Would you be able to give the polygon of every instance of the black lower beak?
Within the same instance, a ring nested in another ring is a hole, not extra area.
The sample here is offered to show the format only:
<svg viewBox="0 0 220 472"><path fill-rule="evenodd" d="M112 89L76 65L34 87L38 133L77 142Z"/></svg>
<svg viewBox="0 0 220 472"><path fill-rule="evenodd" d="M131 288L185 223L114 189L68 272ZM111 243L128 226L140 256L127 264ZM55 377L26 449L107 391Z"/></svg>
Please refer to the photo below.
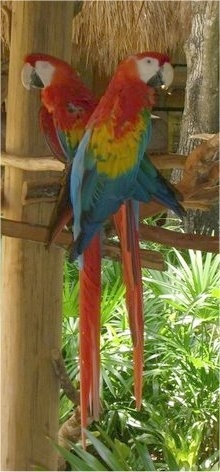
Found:
<svg viewBox="0 0 220 472"><path fill-rule="evenodd" d="M32 72L31 71L30 86L34 88L38 88L40 89L44 88L44 85L39 76L36 72L34 68Z"/></svg>
<svg viewBox="0 0 220 472"><path fill-rule="evenodd" d="M157 70L159 71L146 83L150 86L153 87L160 87L164 84L162 76L161 70Z"/></svg>

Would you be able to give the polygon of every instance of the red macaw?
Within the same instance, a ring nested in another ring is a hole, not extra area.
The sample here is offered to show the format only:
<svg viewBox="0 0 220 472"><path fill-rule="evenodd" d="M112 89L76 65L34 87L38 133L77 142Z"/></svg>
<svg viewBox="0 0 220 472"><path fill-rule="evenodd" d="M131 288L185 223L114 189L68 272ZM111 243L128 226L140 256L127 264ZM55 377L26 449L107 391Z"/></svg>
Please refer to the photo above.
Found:
<svg viewBox="0 0 220 472"><path fill-rule="evenodd" d="M40 110L40 124L52 153L60 160L65 161L73 159L79 141L83 134L86 123L97 103L94 97L81 81L75 71L65 62L48 55L40 54L31 54L25 58L25 65L22 72L22 80L25 87L29 88L33 87L41 89L41 100L43 105ZM99 385L99 350L100 277L101 265L100 242L99 237L93 238L89 246L84 252L83 268L80 272L80 361L82 426L86 427L87 408L91 396L93 404L93 415L97 418L99 409L98 393ZM138 234L134 222L133 204L129 203L122 206L114 217L116 227L121 243L124 278L126 286L126 300L134 348L134 361L135 393L137 408L141 407L143 358L143 309L141 271ZM69 190L71 165L68 164L65 184L62 188L61 195L53 222L50 237L50 243L54 240L65 224L72 220L73 214Z"/></svg>
<svg viewBox="0 0 220 472"><path fill-rule="evenodd" d="M89 117L96 106L97 100L83 83L77 73L64 61L45 54L30 54L25 59L25 64L22 70L22 83L27 88L39 88L41 92L41 100L42 104L39 115L41 128L52 152L57 158L66 163L65 183L61 189L61 193L55 213L52 217L52 224L49 243L55 240L60 231L73 217L73 211L69 196L69 183L71 163ZM80 322L79 326L80 340L80 399L82 428L87 426L87 409L91 400L92 414L96 420L99 415L99 374L100 367L99 352L100 314L101 298L101 253L100 234L96 234L84 254L84 264L79 273L80 289L79 303L80 311ZM83 442L85 447L85 437L83 433Z"/></svg>
<svg viewBox="0 0 220 472"><path fill-rule="evenodd" d="M169 86L173 78L173 70L168 56L154 52L146 52L130 56L120 64L104 95L87 123L84 135L76 152L71 171L70 191L74 214L74 222L73 226L74 244L72 255L73 259L83 254L90 241L101 228L104 221L111 215L116 213L121 207L122 214L115 219L118 227L121 216L136 206L135 201L142 201L146 202L154 198L175 211L178 215L183 216L184 210L178 202L174 191L144 154L150 138L151 130L151 110L155 102L155 87L163 85ZM131 331L133 336L135 368L136 396L138 407L140 406L141 396L142 359L143 351L143 322L142 311L134 308L142 305L142 292L139 284L141 280L138 240L138 229L137 222L133 209L132 218L125 217L126 224L121 226L122 231L118 230L120 235L125 233L123 239L122 254L124 259L132 248L136 255L136 259L129 256L129 261L133 263L129 270L125 270L125 279L129 287L129 294L127 300Z"/></svg>
<svg viewBox="0 0 220 472"><path fill-rule="evenodd" d="M74 214L74 224L73 228L74 240L73 258L79 257L107 218L118 210L123 202L132 199L139 201L148 201L154 198L171 208L182 217L183 209L176 199L175 193L148 158L143 159L145 150L150 138L151 130L151 109L155 102L155 87L162 85L168 86L172 82L173 76L173 69L167 55L154 52L147 52L130 56L120 64L104 95L87 123L84 135L79 145L72 165L70 186L71 198Z"/></svg>

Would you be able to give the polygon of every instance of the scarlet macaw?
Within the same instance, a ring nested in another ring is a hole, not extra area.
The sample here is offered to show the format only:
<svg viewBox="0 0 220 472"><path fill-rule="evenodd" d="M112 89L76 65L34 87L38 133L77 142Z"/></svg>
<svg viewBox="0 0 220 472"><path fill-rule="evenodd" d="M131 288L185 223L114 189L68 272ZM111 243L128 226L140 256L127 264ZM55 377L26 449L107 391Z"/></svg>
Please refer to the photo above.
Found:
<svg viewBox="0 0 220 472"><path fill-rule="evenodd" d="M25 59L25 64L22 70L22 83L27 88L39 88L41 92L41 100L42 104L39 115L41 128L52 152L57 158L66 163L67 167L65 184L62 188L55 216L52 220L52 226L50 236L50 242L54 241L62 229L73 217L73 211L69 196L69 183L71 163L89 117L96 106L97 101L88 88L84 85L79 76L66 62L45 54L30 54ZM101 250L100 237L98 233L93 239L84 254L84 264L80 274L80 292L79 296L80 318L80 325L79 329L80 335L80 398L82 427L86 427L87 421L87 408L91 400L93 417L97 419L99 415L99 344L101 293ZM82 437L85 446L85 438L84 433Z"/></svg>
<svg viewBox="0 0 220 472"><path fill-rule="evenodd" d="M147 202L153 198L161 202L175 211L179 215L183 216L183 209L177 200L173 190L159 173L149 159L143 157L151 135L151 110L155 102L155 87L162 85L168 86L173 80L173 69L167 55L154 52L146 52L130 56L120 64L104 95L87 123L84 135L77 150L72 167L71 174L70 191L74 214L74 223L73 227L74 241L73 258L78 257L85 249L93 237L100 229L103 222L120 208L121 204L130 199Z"/></svg>
<svg viewBox="0 0 220 472"><path fill-rule="evenodd" d="M119 233L123 238L122 254L124 258L132 251L133 257L129 257L130 263L124 271L124 278L129 288L127 292L127 304L134 347L134 365L136 404L140 408L141 398L141 389L143 346L143 326L141 272L138 239L138 228L134 213L135 200L147 202L153 198L174 210L178 215L183 216L184 210L177 200L175 192L159 173L147 157L143 159L145 150L150 139L151 129L150 117L152 107L155 103L155 87L163 85L169 86L173 78L173 70L168 56L154 52L148 52L130 56L120 64L105 94L100 101L86 126L85 133L78 147L72 167L70 189L71 197L74 213L73 233L75 242L72 254L73 259L83 253L90 241L108 217L118 212L121 206L121 212L129 210L130 218L125 218L126 224L119 226L119 215L114 216Z"/></svg>

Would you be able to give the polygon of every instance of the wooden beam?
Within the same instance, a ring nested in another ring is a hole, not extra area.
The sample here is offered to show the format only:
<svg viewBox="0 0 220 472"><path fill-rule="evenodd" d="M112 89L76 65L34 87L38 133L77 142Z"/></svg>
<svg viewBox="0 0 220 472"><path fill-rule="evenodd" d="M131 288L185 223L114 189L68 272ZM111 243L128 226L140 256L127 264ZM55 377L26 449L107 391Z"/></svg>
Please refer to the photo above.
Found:
<svg viewBox="0 0 220 472"><path fill-rule="evenodd" d="M199 188L203 191L203 187L212 186L216 184L217 174L217 164L219 160L219 134L217 134L209 140L205 141L191 152L187 158L183 174L183 178L177 187L187 200L194 194L195 188Z"/></svg>
<svg viewBox="0 0 220 472"><path fill-rule="evenodd" d="M46 245L48 238L49 232L47 227L43 225L39 225L25 222L20 222L18 221L1 218L1 230L3 235L13 238L43 243ZM67 231L62 231L57 239L56 246L67 247L71 245L72 239L71 233Z"/></svg>
<svg viewBox="0 0 220 472"><path fill-rule="evenodd" d="M12 167L23 170L35 172L48 171L62 172L64 169L64 164L58 160L54 158L49 156L43 157L25 157L19 156L12 154L8 154L3 151L1 158L1 165L8 167Z"/></svg>
<svg viewBox="0 0 220 472"><path fill-rule="evenodd" d="M183 200L182 204L185 209L197 209L203 211L208 211L215 202L216 202L217 198L216 189L215 191L207 190L206 192L202 193L202 197L197 195L192 197L188 200ZM152 200L151 202L147 203L140 203L140 216L141 220L155 216L159 214L166 214L168 210L165 206ZM210 194L210 200L208 198Z"/></svg>
<svg viewBox="0 0 220 472"><path fill-rule="evenodd" d="M16 155L4 153L3 151L1 159L1 165L6 166L10 166L24 170L31 171L52 171L61 172L64 168L64 164L51 156L43 157L35 157L34 159L31 157L16 156ZM186 156L181 155L177 154L171 154L165 153L163 154L149 154L149 157L153 163L158 169L163 170L176 168L183 169L186 161Z"/></svg>
<svg viewBox="0 0 220 472"><path fill-rule="evenodd" d="M165 270L165 266L164 259L161 253L157 251L154 251L140 248L140 252L141 264L143 268L155 269L156 270L163 271ZM118 243L106 240L103 245L103 256L108 258L111 259L117 260L121 263L121 251L120 246Z"/></svg>
<svg viewBox="0 0 220 472"><path fill-rule="evenodd" d="M57 349L53 349L51 353L52 360L56 374L59 378L61 387L66 395L68 399L70 399L73 404L80 405L80 392L74 388L71 381L66 369L65 363L62 356L61 352Z"/></svg>
<svg viewBox="0 0 220 472"><path fill-rule="evenodd" d="M48 240L49 231L47 227L38 225L30 224L22 222L15 221L2 218L1 221L1 226L2 234L13 238L17 238L25 240L33 241L46 244ZM143 268L144 267L160 270L164 270L165 266L163 256L159 252L142 249L140 249L141 259ZM119 244L115 242L105 240L103 244L103 257L105 257L116 260L121 261L121 252ZM58 237L55 245L65 248L69 248L73 241L72 234L68 231L62 231Z"/></svg>
<svg viewBox="0 0 220 472"><path fill-rule="evenodd" d="M194 134L189 136L190 139L200 139L204 141L206 141L212 139L215 135L216 134L202 133L200 134Z"/></svg>
<svg viewBox="0 0 220 472"><path fill-rule="evenodd" d="M174 247L178 249L188 249L201 250L201 251L217 253L219 252L219 238L203 235L193 234L187 233L187 234L169 230L156 226L149 226L145 224L140 224L139 229L140 234L140 238L145 241L151 241L166 245L170 247Z"/></svg>
<svg viewBox="0 0 220 472"><path fill-rule="evenodd" d="M61 183L60 179L45 179L47 180L41 178L41 180L31 181L24 181L22 189L22 204L25 205L43 202L53 203L57 200L59 192L61 187Z"/></svg>
<svg viewBox="0 0 220 472"><path fill-rule="evenodd" d="M188 157L183 155L177 154L149 154L150 159L157 169L162 170L167 170L176 168L179 169L184 169L185 163L187 158Z"/></svg>

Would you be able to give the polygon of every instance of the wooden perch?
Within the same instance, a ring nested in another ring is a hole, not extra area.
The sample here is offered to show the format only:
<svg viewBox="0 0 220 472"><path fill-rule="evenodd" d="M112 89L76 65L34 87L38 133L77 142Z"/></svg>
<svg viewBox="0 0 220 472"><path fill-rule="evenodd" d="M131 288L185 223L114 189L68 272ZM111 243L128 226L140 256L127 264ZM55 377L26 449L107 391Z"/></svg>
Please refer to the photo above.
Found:
<svg viewBox="0 0 220 472"><path fill-rule="evenodd" d="M148 203L140 203L140 219L142 220L146 218L149 218L156 215L160 213L167 213L167 208L153 200Z"/></svg>
<svg viewBox="0 0 220 472"><path fill-rule="evenodd" d="M198 139L205 140L203 141L209 140L215 136L215 134L201 133L202 134L198 133L200 134L194 134L189 136L190 139Z"/></svg>
<svg viewBox="0 0 220 472"><path fill-rule="evenodd" d="M177 154L169 154L165 153L163 154L149 154L150 159L157 169L162 170L166 170L175 168L180 169L184 169L185 163L187 158L188 157L183 155Z"/></svg>
<svg viewBox="0 0 220 472"><path fill-rule="evenodd" d="M62 424L59 430L58 435L58 444L68 450L72 449L71 448L71 444L79 441L81 436L80 410L81 408L77 407L70 418ZM58 470L62 471L66 470L66 462L64 458L59 454L58 459ZM93 422L93 418L88 416L88 426Z"/></svg>
<svg viewBox="0 0 220 472"><path fill-rule="evenodd" d="M151 226L144 224L140 224L140 239L143 241L151 241L163 244L172 247L176 247L182 249L193 249L217 253L219 248L219 242L218 238L204 235L191 234L187 234L169 230L163 228ZM34 241L37 242L41 242L46 244L48 236L48 228L44 226L34 225L17 221L7 220L2 217L1 222L2 234L6 236ZM103 256L119 259L120 248L117 244L109 241L104 243ZM153 267L154 259L158 258L158 263L160 254L155 251L149 251L149 259L148 256L148 250L141 249L141 254L142 260L146 262L145 267L149 262L149 267ZM57 245L65 247L69 247L72 242L72 236L70 232L66 231L62 231L57 240Z"/></svg>
<svg viewBox="0 0 220 472"><path fill-rule="evenodd" d="M45 157L24 157L12 155L3 152L1 159L1 165L6 166L10 166L29 171L53 171L62 172L64 169L64 164L59 161L51 156ZM149 156L156 167L161 170L166 169L178 168L183 169L186 160L186 156L175 154L153 154Z"/></svg>
<svg viewBox="0 0 220 472"><path fill-rule="evenodd" d="M192 203L192 202L197 200L199 203L199 201L207 205L208 206L210 206L210 201L213 203L217 202L219 199L219 187L217 184L216 186L210 187L207 186L200 190L195 188L195 189L191 197L190 198L189 202L184 202L184 204Z"/></svg>
<svg viewBox="0 0 220 472"><path fill-rule="evenodd" d="M208 211L211 207L218 199L218 188L215 187L214 189L205 189L204 191L199 190L196 194L191 196L189 200L185 199L181 202L183 207L186 209L192 209L196 210L197 209L203 211ZM146 204L141 202L140 206L140 215L141 219L149 218L157 215L161 213L167 213L168 209L163 205L153 200ZM178 185L175 187L179 188Z"/></svg>
<svg viewBox="0 0 220 472"><path fill-rule="evenodd" d="M2 218L1 223L2 234L6 236L38 242L44 243L46 244L48 237L49 232L47 227L9 220ZM159 252L155 251L149 251L144 249L140 249L142 263L144 267L160 270L164 270L164 265L163 256ZM108 241L105 241L103 245L103 257L106 257L117 260L121 260L121 253L120 249L119 244ZM57 245L67 248L71 245L73 241L72 234L67 231L62 231L57 239Z"/></svg>
<svg viewBox="0 0 220 472"><path fill-rule="evenodd" d="M80 410L78 406L74 411L71 417L61 425L58 434L58 444L68 450L72 449L71 448L71 443L75 443L78 442L81 436L81 429L80 414ZM58 457L58 470L63 471L67 470L66 469L66 462L64 458L59 454Z"/></svg>
<svg viewBox="0 0 220 472"><path fill-rule="evenodd" d="M191 249L204 251L208 252L219 253L219 241L218 237L214 237L210 236L193 234L187 233L187 234L169 230L155 226L149 226L145 224L140 224L139 229L140 236L141 240L152 241L180 249Z"/></svg>
<svg viewBox="0 0 220 472"><path fill-rule="evenodd" d="M177 187L184 196L185 199L189 199L195 193L195 189L201 190L207 186L211 187L216 185L219 179L218 168L217 164L219 157L218 158L219 142L219 134L217 134L209 140L204 142L193 150L189 155L186 161L185 167L184 169L183 178Z"/></svg>
<svg viewBox="0 0 220 472"><path fill-rule="evenodd" d="M215 202L215 201L204 199L201 202L199 199L197 200L193 198L190 197L190 200L185 200L184 203L184 208L187 209L204 211L204 212L209 211Z"/></svg>
<svg viewBox="0 0 220 472"><path fill-rule="evenodd" d="M158 252L140 248L140 254L142 267L145 267L161 271L165 270L165 265L163 255ZM111 259L117 260L121 262L121 251L120 246L118 243L111 241L105 241L104 244L104 256Z"/></svg>
<svg viewBox="0 0 220 472"><path fill-rule="evenodd" d="M63 172L65 165L58 160L50 156L46 157L21 157L7 154L3 151L1 158L1 165L6 166L11 166L22 170L31 171L50 171Z"/></svg>
<svg viewBox="0 0 220 472"><path fill-rule="evenodd" d="M79 391L74 388L67 372L66 369L62 356L59 350L57 349L53 349L51 353L54 367L56 374L59 378L61 387L66 395L74 404L79 405L80 403L80 395Z"/></svg>
<svg viewBox="0 0 220 472"><path fill-rule="evenodd" d="M24 181L22 189L22 204L24 205L42 202L43 201L49 203L56 202L61 186L60 180L51 179L44 182L42 181Z"/></svg>

